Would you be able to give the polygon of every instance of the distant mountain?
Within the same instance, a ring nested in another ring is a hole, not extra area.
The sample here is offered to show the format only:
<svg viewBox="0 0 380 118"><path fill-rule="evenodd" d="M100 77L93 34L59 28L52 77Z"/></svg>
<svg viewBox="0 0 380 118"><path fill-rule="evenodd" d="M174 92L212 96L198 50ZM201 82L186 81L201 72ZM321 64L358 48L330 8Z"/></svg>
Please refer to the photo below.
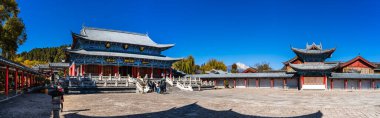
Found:
<svg viewBox="0 0 380 118"><path fill-rule="evenodd" d="M250 68L250 67L240 62L236 62L235 64L237 65L237 68L239 72L242 72L248 68ZM233 65L229 65L227 68L228 72L231 72L232 66Z"/></svg>

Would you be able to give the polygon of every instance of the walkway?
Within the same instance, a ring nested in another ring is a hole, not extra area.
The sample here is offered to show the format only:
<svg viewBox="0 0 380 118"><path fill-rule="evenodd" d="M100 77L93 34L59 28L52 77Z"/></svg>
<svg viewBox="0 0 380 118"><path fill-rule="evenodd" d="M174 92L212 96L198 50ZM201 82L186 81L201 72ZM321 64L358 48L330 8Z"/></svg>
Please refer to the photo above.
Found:
<svg viewBox="0 0 380 118"><path fill-rule="evenodd" d="M19 96L9 100L2 102L0 102L0 118L9 118L7 117L21 118L25 117L32 118L49 118L51 113L51 97L45 94L34 93L32 94L22 94Z"/></svg>

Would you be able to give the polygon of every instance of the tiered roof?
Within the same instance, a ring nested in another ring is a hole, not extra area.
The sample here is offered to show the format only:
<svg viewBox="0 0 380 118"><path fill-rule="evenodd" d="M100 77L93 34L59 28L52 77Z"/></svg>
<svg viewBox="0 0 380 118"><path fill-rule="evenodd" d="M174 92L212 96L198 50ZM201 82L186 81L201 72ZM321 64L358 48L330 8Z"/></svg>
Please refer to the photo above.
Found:
<svg viewBox="0 0 380 118"><path fill-rule="evenodd" d="M339 66L339 63L334 63L328 64L324 63L325 59L326 59L332 56L331 55L335 50L335 48L330 49L326 50L323 50L322 45L323 44L316 45L318 44L312 43L311 45L307 44L305 49L291 48L295 53L297 56L294 58L286 62L283 63L286 65L290 64L289 65L289 66L299 73L304 73L302 74L309 72L318 72L329 73L335 69ZM293 64L291 63L297 60L300 60L305 63L299 64Z"/></svg>
<svg viewBox="0 0 380 118"><path fill-rule="evenodd" d="M182 58L173 58L161 56L142 55L138 54L123 53L115 52L111 52L95 51L78 50L71 50L68 52L79 54L88 55L99 56L116 57L122 57L131 58L148 59L156 60L167 61L172 61L179 60Z"/></svg>
<svg viewBox="0 0 380 118"><path fill-rule="evenodd" d="M306 49L291 48L295 54L299 57L305 62L321 62L325 61L325 59L329 58L335 50L335 48L330 49L326 50L323 50L322 45L323 44L318 45L314 43L310 44L312 45L306 44Z"/></svg>
<svg viewBox="0 0 380 118"><path fill-rule="evenodd" d="M174 44L159 44L153 41L147 34L143 34L123 31L115 30L103 29L99 28L85 27L83 25L83 27L79 34L72 33L73 38L74 42L79 38L87 40L103 42L110 42L126 44L137 45L142 46L146 46L158 48L162 50L164 50L174 46ZM142 59L147 59L165 61L174 61L182 59L180 58L172 58L160 55L134 54L121 52L99 51L93 51L73 48L76 43L73 43L73 47L67 48L66 52L67 51L74 54L89 55L96 56L117 57L135 58Z"/></svg>
<svg viewBox="0 0 380 118"><path fill-rule="evenodd" d="M313 71L317 71L330 70L334 70L337 66L338 68L338 64L331 64L315 63L307 63L305 64L290 64L290 65L294 70L299 71L301 70L306 71L304 70Z"/></svg>
<svg viewBox="0 0 380 118"><path fill-rule="evenodd" d="M74 34L72 35L77 36L88 40L97 41L109 42L120 43L130 44L137 45L148 46L160 48L169 48L174 46L174 44L159 44L153 41L147 34L143 34L130 32L115 30L106 29L87 27L83 27L80 33L81 34Z"/></svg>

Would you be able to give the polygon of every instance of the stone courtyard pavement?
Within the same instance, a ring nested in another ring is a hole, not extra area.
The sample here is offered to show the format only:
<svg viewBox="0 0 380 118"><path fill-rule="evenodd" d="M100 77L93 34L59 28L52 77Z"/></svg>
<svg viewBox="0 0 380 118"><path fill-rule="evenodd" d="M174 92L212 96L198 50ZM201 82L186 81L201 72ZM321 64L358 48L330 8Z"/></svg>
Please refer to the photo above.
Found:
<svg viewBox="0 0 380 118"><path fill-rule="evenodd" d="M351 118L359 118L361 117L380 118L380 91L300 91L292 90L286 91L282 90L260 89L221 89L219 90L210 90L198 92L191 92L177 91L162 95L153 93L145 94L125 93L91 94L66 95L62 117L74 118L79 117L175 117L240 117L318 117ZM35 102L40 102L45 105L24 105L28 107L18 107L22 110L20 112L8 107L15 107L6 103L0 103L0 117L8 117L3 114L10 116L14 112L18 114L12 117L22 116L22 114L28 114L25 116L34 117L38 116L45 117L50 117L50 114L46 114L46 107L51 107L47 103L37 100L50 99L43 94L33 94L36 98L32 98L31 102L26 102L26 104L35 104ZM21 96L11 100L13 105L18 100L30 98ZM30 115L31 111L39 115Z"/></svg>
<svg viewBox="0 0 380 118"><path fill-rule="evenodd" d="M161 95L152 93L146 94L99 94L71 95L66 97L65 106L63 116L68 117L105 117L109 116L120 117L332 117L343 118L353 117L351 118L365 117L380 118L380 91L355 91L351 92L347 91L300 91L292 90L288 91L264 89L222 89L220 90L212 90L197 92L188 92L180 91L169 94Z"/></svg>

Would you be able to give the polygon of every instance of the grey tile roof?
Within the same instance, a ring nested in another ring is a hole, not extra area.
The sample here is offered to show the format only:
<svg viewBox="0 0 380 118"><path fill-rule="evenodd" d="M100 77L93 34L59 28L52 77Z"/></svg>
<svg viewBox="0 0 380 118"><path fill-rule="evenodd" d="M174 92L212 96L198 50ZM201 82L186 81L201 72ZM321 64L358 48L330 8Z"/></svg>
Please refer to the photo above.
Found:
<svg viewBox="0 0 380 118"><path fill-rule="evenodd" d="M301 53L316 54L327 53L331 53L335 51L335 48L334 48L327 50L311 50L301 49L295 48L291 48L293 51Z"/></svg>
<svg viewBox="0 0 380 118"><path fill-rule="evenodd" d="M314 47L316 47L320 50L322 50L322 43L321 43L318 45L313 42L310 46L307 42L306 47L306 49L310 49Z"/></svg>
<svg viewBox="0 0 380 118"><path fill-rule="evenodd" d="M226 74L202 74L186 75L186 77L190 77L205 78L289 78L293 77L293 74L281 73L230 73Z"/></svg>
<svg viewBox="0 0 380 118"><path fill-rule="evenodd" d="M157 56L145 55L133 54L127 53L111 52L95 51L78 50L72 50L68 52L73 53L86 55L101 56L118 57L120 57L134 58L145 59L158 60L167 61L174 61L182 59L183 58L177 58L165 57Z"/></svg>
<svg viewBox="0 0 380 118"><path fill-rule="evenodd" d="M121 43L133 44L140 45L156 47L161 48L167 48L172 47L175 45L173 44L158 44L152 40L150 38L148 35L144 34L135 33L123 31L113 30L103 29L97 28L83 27L80 34L85 38L89 40L100 41L112 42Z"/></svg>
<svg viewBox="0 0 380 118"><path fill-rule="evenodd" d="M380 62L371 62L374 63L377 67L373 70L380 70Z"/></svg>
<svg viewBox="0 0 380 118"><path fill-rule="evenodd" d="M290 65L293 69L300 70L327 70L336 68L339 65L337 64L331 64L315 63L307 63L305 64L290 64Z"/></svg>
<svg viewBox="0 0 380 118"><path fill-rule="evenodd" d="M352 73L332 73L332 77L329 78L344 79L380 79L380 74L368 74Z"/></svg>
<svg viewBox="0 0 380 118"><path fill-rule="evenodd" d="M71 65L68 63L49 63L49 66L52 67L68 67Z"/></svg>
<svg viewBox="0 0 380 118"><path fill-rule="evenodd" d="M30 72L35 74L39 74L39 73L31 68L25 66L19 63L17 63L8 59L4 58L5 57L0 56L0 62L14 67L21 69L25 71Z"/></svg>

